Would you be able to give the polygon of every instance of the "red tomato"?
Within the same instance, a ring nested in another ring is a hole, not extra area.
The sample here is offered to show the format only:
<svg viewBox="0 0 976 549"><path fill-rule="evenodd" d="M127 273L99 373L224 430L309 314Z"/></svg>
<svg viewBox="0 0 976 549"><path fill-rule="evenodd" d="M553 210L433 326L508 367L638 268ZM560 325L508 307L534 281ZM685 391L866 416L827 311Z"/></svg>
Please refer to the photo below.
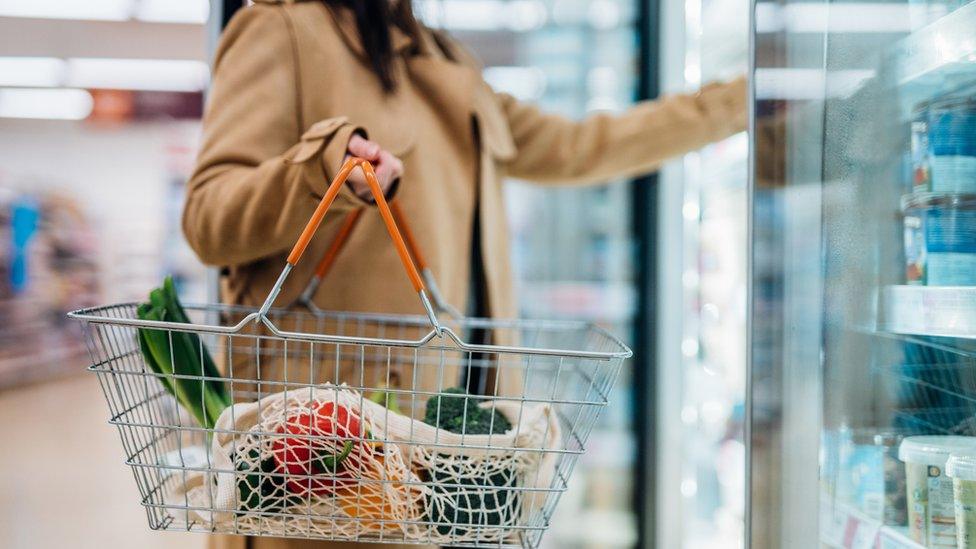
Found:
<svg viewBox="0 0 976 549"><path fill-rule="evenodd" d="M292 475L305 475L313 478L288 478L286 484L292 493L303 495L310 490L315 495L327 494L338 485L347 485L355 482L355 474L346 467L346 461L353 452L366 445L356 439L363 439L365 434L361 419L344 406L329 402L312 404L309 408L290 415L284 424L277 429L277 433L295 435L286 437L276 437L272 444L272 451L279 470ZM315 478L320 474L325 478Z"/></svg>

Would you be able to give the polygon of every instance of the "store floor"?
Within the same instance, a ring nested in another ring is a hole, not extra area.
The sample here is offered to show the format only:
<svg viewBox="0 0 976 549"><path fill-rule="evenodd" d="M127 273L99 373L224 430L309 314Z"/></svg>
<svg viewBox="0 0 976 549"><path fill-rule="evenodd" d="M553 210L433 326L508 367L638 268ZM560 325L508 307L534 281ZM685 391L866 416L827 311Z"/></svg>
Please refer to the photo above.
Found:
<svg viewBox="0 0 976 549"><path fill-rule="evenodd" d="M205 535L149 531L130 471L123 464L117 431L106 423L107 411L95 375L79 375L0 393L0 546L4 549L104 549L127 548L152 549L197 549L205 546Z"/></svg>

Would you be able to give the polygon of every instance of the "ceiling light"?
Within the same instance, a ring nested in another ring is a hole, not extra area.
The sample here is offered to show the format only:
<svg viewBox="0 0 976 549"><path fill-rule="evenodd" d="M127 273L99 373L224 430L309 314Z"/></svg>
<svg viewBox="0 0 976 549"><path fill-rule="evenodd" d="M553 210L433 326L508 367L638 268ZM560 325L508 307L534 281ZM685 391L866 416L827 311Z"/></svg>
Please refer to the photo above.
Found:
<svg viewBox="0 0 976 549"><path fill-rule="evenodd" d="M456 30L479 31L509 30L521 32L539 28L546 22L547 12L545 5L538 0L417 0L414 7L420 19L429 26Z"/></svg>
<svg viewBox="0 0 976 549"><path fill-rule="evenodd" d="M940 15L944 7L919 4L849 2L824 4L815 2L802 2L780 5L770 2L758 2L755 9L755 32L762 33L790 32L795 33L842 33L847 34L870 33L902 33L910 31L919 26L919 21L931 17Z"/></svg>
<svg viewBox="0 0 976 549"><path fill-rule="evenodd" d="M755 91L757 99L812 100L848 96L856 91L866 80L875 76L874 70L858 70L854 69L831 71L816 69L786 68L760 68L755 71Z"/></svg>
<svg viewBox="0 0 976 549"><path fill-rule="evenodd" d="M606 30L615 28L619 26L621 22L621 7L617 2L609 0L596 0L590 4L588 11L588 20L592 27L601 30Z"/></svg>
<svg viewBox="0 0 976 549"><path fill-rule="evenodd" d="M86 88L172 91L199 91L205 89L209 76L209 69L205 62L190 60L136 59L87 58L72 58L67 61L67 86Z"/></svg>
<svg viewBox="0 0 976 549"><path fill-rule="evenodd" d="M486 82L496 91L508 93L521 100L538 100L543 94L546 87L546 76L541 69L534 67L502 66L484 68L483 75Z"/></svg>
<svg viewBox="0 0 976 549"><path fill-rule="evenodd" d="M47 87L57 87L63 82L65 71L65 61L59 58L47 57L0 57L0 86Z"/></svg>
<svg viewBox="0 0 976 549"><path fill-rule="evenodd" d="M541 28L545 23L547 19L547 11L545 5L538 1L532 0L514 0L506 3L502 9L502 13L506 14L506 25L508 29L518 32L525 32Z"/></svg>
<svg viewBox="0 0 976 549"><path fill-rule="evenodd" d="M209 2L205 0L141 0L135 12L136 19L149 22L201 24L205 23L208 19L210 8Z"/></svg>
<svg viewBox="0 0 976 549"><path fill-rule="evenodd" d="M123 21L129 19L132 13L132 0L0 0L0 16L17 17L92 20L100 20Z"/></svg>
<svg viewBox="0 0 976 549"><path fill-rule="evenodd" d="M208 0L0 0L0 17L44 18L51 19L113 21L127 21L134 18L144 22L202 24L208 19L210 6Z"/></svg>
<svg viewBox="0 0 976 549"><path fill-rule="evenodd" d="M14 88L0 89L0 118L79 120L86 118L92 112L93 102L91 94L84 90L72 89Z"/></svg>

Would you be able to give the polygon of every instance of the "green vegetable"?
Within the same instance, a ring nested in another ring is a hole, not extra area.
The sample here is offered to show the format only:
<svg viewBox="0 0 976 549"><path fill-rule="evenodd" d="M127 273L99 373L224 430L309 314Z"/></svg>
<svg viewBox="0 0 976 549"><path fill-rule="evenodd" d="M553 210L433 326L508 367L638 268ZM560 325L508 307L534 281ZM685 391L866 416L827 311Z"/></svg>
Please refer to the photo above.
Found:
<svg viewBox="0 0 976 549"><path fill-rule="evenodd" d="M479 408L477 400L468 398L465 390L461 388L450 388L443 391L444 395L435 396L428 401L425 412L425 422L436 427L455 433L476 435L480 434L503 433L511 428L510 422L496 410Z"/></svg>
<svg viewBox="0 0 976 549"><path fill-rule="evenodd" d="M439 507L429 506L426 520L437 524L435 528L439 534L447 536L465 534L461 532L455 532L455 528L472 529L470 528L500 526L514 524L517 520L518 507L515 503L519 493L513 489L517 487L518 476L513 469L501 469L491 473L483 472L473 477L460 464L436 463L437 468L429 472L429 480L432 485L433 496L442 501L446 499L449 503ZM456 485L449 487L443 484Z"/></svg>
<svg viewBox="0 0 976 549"><path fill-rule="evenodd" d="M204 380L199 377L217 378L221 376L211 356L196 334L185 332L150 329L140 329L138 336L140 347L147 364L158 376L166 389L206 428L212 428L221 412L233 402L225 384L219 379ZM140 304L137 309L138 319L184 323L190 322L178 299L171 277L166 277L163 286L152 291L149 297L149 302ZM179 378L174 376L193 376L197 379Z"/></svg>
<svg viewBox="0 0 976 549"><path fill-rule="evenodd" d="M473 476L465 463L451 463L446 455L443 462L435 458L434 469L426 472L426 479L432 486L432 497L445 504L439 506L429 505L427 520L437 524L436 529L440 535L453 535L455 528L475 528L479 526L498 526L515 523L518 508L514 501L518 493L511 489L517 486L518 476L512 469L501 469L490 472L486 470ZM434 397L427 402L424 422L455 433L472 434L501 434L511 429L511 423L496 410L479 408L476 399L468 398L462 388L453 388L443 391L446 395Z"/></svg>
<svg viewBox="0 0 976 549"><path fill-rule="evenodd" d="M242 511L278 512L286 507L301 504L303 499L290 495L285 488L285 475L277 469L277 463L273 457L261 459L260 450L253 448L248 452L249 462L258 462L258 470L251 470L248 461L237 461L235 468L241 474L237 476L236 481L238 492L238 508Z"/></svg>
<svg viewBox="0 0 976 549"><path fill-rule="evenodd" d="M202 345L197 335L189 332L179 332L180 336L185 340L187 350L192 350L196 358L203 360L203 370L207 377L220 379L221 375L214 361L205 346ZM180 302L171 276L166 276L162 289L162 296L166 301L169 313L173 321L183 323L192 323ZM207 384L226 405L232 404L232 399L227 387L223 382L214 380Z"/></svg>
<svg viewBox="0 0 976 549"><path fill-rule="evenodd" d="M373 402L383 406L392 412L402 414L402 411L399 405L397 393L390 392L387 387L383 386L382 388L373 392L369 395L368 399Z"/></svg>

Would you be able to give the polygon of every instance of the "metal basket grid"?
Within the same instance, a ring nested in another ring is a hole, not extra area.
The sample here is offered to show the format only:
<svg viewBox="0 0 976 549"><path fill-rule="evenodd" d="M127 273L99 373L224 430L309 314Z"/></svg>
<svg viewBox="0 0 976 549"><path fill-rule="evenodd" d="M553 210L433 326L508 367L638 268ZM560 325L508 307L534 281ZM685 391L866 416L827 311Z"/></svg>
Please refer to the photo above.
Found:
<svg viewBox="0 0 976 549"><path fill-rule="evenodd" d="M531 406L544 405L550 408L559 427L558 443L505 447L488 445L454 444L388 438L386 433L371 433L370 442L407 448L422 445L434 452L460 450L504 453L553 463L549 482L539 485L539 467L534 478L507 478L502 483L486 469L479 481L451 484L418 472L417 489L456 495L454 517L422 511L408 525L421 536L399 535L405 521L353 512L324 515L311 507L312 495L286 508L235 513L232 520L220 522L212 517L228 510L212 502L173 501L166 494L187 490L186 479L194 475L234 475L237 480L245 473L214 465L209 447L213 436L280 438L283 433L203 428L181 409L175 397L165 389L160 375L146 366L136 334L148 325L136 317L136 303L81 310L71 315L85 322L92 362L110 409L110 423L118 428L127 465L131 467L152 529L367 542L449 545L463 547L537 547L603 407L629 349L602 328L581 322L515 321L456 319L441 323L439 331L431 330L428 317L269 309L262 317L252 309L211 305L186 307L195 324L166 326L169 337L180 331L194 331L217 363L235 404L259 401L268 394L304 392L331 382L365 395L380 389L396 395L405 415L419 422L429 399L481 372L484 382L472 399L492 407L517 406L519 418ZM281 485L291 482L312 483L311 476L280 470L267 473L246 473ZM360 494L374 484L412 484L402 479L369 479L359 476L349 480ZM508 512L492 514L485 502L505 502ZM257 315L281 330L269 330L266 324L250 321ZM356 498L353 509L378 503ZM175 376L203 383L212 377ZM463 343L475 336L484 342L478 346Z"/></svg>

